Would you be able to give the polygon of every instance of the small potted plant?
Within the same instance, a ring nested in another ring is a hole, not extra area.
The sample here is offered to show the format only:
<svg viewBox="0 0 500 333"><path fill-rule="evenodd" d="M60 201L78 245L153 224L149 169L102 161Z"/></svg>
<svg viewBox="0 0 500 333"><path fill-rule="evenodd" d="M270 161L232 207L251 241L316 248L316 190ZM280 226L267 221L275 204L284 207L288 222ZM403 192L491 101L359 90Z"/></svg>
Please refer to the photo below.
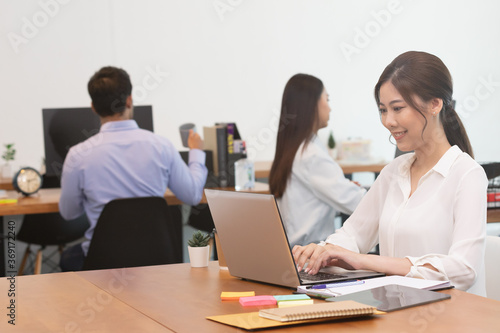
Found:
<svg viewBox="0 0 500 333"><path fill-rule="evenodd" d="M207 267L209 259L210 251L209 241L210 241L210 234L205 234L198 230L195 232L190 240L188 240L188 249L191 267Z"/></svg>
<svg viewBox="0 0 500 333"><path fill-rule="evenodd" d="M336 149L335 151L336 143L332 132L331 130L329 135L328 142L328 147L330 156L334 159L336 159Z"/></svg>
<svg viewBox="0 0 500 333"><path fill-rule="evenodd" d="M15 155L16 151L14 148L14 143L9 143L11 144L4 144L5 149L6 149L1 158L5 160L4 166L3 164L2 169L2 174L1 174L3 178L8 178L12 177L11 168L9 162L10 161L14 160Z"/></svg>

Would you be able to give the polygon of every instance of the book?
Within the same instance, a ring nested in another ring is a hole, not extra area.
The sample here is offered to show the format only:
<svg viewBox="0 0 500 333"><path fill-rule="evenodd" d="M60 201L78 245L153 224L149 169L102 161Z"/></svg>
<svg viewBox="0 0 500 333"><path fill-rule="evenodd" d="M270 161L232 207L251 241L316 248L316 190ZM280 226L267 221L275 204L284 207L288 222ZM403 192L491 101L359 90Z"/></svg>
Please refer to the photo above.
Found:
<svg viewBox="0 0 500 333"><path fill-rule="evenodd" d="M225 125L217 125L213 126L203 127L204 139L204 143L205 149L212 151L214 166L214 173L218 179L219 183L219 186L223 187L228 186L227 175L228 160L227 137L227 129Z"/></svg>
<svg viewBox="0 0 500 333"><path fill-rule="evenodd" d="M325 318L339 318L372 315L377 311L375 307L359 303L354 301L347 300L342 302L322 303L292 307L265 309L259 310L259 316L276 321L284 322L306 320Z"/></svg>
<svg viewBox="0 0 500 333"><path fill-rule="evenodd" d="M273 328L287 326L305 324L311 324L323 322L337 319L335 317L331 317L307 320L298 321L282 322L264 318L259 316L259 312L247 312L245 313L228 314L224 315L209 316L205 317L209 320L231 326L248 330L252 330Z"/></svg>
<svg viewBox="0 0 500 333"><path fill-rule="evenodd" d="M222 178L220 186L224 186L235 187L235 174L234 163L238 160L244 157L246 153L241 146L242 142L236 123L217 122L215 125L217 127L225 127L226 139L225 149L227 150L225 154L226 159L225 163L221 161L220 163L224 163L224 165L219 167L221 176L218 177ZM235 142L238 143L238 149L235 148ZM224 147L220 146L220 149L224 149ZM222 135L221 138L222 141Z"/></svg>
<svg viewBox="0 0 500 333"><path fill-rule="evenodd" d="M490 192L488 193L487 194L487 208L500 208L500 192Z"/></svg>
<svg viewBox="0 0 500 333"><path fill-rule="evenodd" d="M227 126L227 140L228 154L233 154L234 150L234 124L232 123L228 123Z"/></svg>
<svg viewBox="0 0 500 333"><path fill-rule="evenodd" d="M227 182L228 186L234 187L236 185L236 181L235 177L236 173L235 168L235 164L238 160L243 159L245 155L242 153L233 153L228 155L227 180Z"/></svg>

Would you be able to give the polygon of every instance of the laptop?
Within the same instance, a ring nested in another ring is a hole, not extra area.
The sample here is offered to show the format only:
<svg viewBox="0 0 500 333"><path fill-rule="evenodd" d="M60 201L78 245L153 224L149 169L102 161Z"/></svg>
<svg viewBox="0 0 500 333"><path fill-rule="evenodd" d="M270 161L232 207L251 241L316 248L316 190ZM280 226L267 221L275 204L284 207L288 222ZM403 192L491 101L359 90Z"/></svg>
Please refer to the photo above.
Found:
<svg viewBox="0 0 500 333"><path fill-rule="evenodd" d="M274 195L253 193L205 189L205 193L229 272L233 276L245 279L293 288L302 285L320 284L355 279L364 279L374 277L383 276L383 273L368 271L350 271L342 270L342 274L331 274L321 271L314 276L303 272L299 274L289 245L285 230Z"/></svg>

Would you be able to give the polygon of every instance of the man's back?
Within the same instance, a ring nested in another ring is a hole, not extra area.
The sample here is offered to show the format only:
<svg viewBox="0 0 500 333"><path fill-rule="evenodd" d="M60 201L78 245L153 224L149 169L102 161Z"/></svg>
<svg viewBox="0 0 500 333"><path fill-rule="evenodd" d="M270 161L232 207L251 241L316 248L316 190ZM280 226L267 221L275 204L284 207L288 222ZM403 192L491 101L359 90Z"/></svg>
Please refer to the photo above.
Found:
<svg viewBox="0 0 500 333"><path fill-rule="evenodd" d="M105 204L114 199L120 198L154 196L163 196L168 186L182 200L189 204L196 204L201 200L202 190L206 177L206 170L203 159L190 165L191 171L185 164L177 151L167 139L138 128L137 124L132 120L108 122L102 126L100 132L87 140L73 147L68 154L63 167L62 188L60 207L61 213L64 217L69 218L80 215L82 207L87 215L91 226L84 235L91 240L96 223ZM90 242L83 242L83 249L86 254Z"/></svg>
<svg viewBox="0 0 500 333"><path fill-rule="evenodd" d="M188 167L183 161L179 153L168 140L150 132L139 129L133 118L132 84L128 73L121 68L106 66L97 71L90 79L87 86L92 101L91 108L100 118L101 128L99 133L70 149L63 166L61 184L61 196L59 204L60 214L66 219L72 219L86 213L91 227L85 233L87 240L81 244L74 245L63 251L60 261L62 271L80 270L83 265L97 221L105 205L112 199L151 196L163 196L167 186L181 201L194 206L201 200L208 171L205 165L205 153L201 150L204 143L198 134L190 131L188 141L190 151Z"/></svg>

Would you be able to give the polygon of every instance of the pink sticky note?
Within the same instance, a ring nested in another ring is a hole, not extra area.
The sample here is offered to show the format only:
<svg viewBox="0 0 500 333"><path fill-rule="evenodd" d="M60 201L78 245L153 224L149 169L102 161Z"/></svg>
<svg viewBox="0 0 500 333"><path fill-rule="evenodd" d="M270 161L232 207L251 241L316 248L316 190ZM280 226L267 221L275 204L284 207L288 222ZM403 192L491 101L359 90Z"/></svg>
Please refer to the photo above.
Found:
<svg viewBox="0 0 500 333"><path fill-rule="evenodd" d="M269 305L273 305L277 304L277 303L276 299L272 296L266 295L262 295L264 296L258 296L242 297L238 300L242 306L256 306Z"/></svg>

